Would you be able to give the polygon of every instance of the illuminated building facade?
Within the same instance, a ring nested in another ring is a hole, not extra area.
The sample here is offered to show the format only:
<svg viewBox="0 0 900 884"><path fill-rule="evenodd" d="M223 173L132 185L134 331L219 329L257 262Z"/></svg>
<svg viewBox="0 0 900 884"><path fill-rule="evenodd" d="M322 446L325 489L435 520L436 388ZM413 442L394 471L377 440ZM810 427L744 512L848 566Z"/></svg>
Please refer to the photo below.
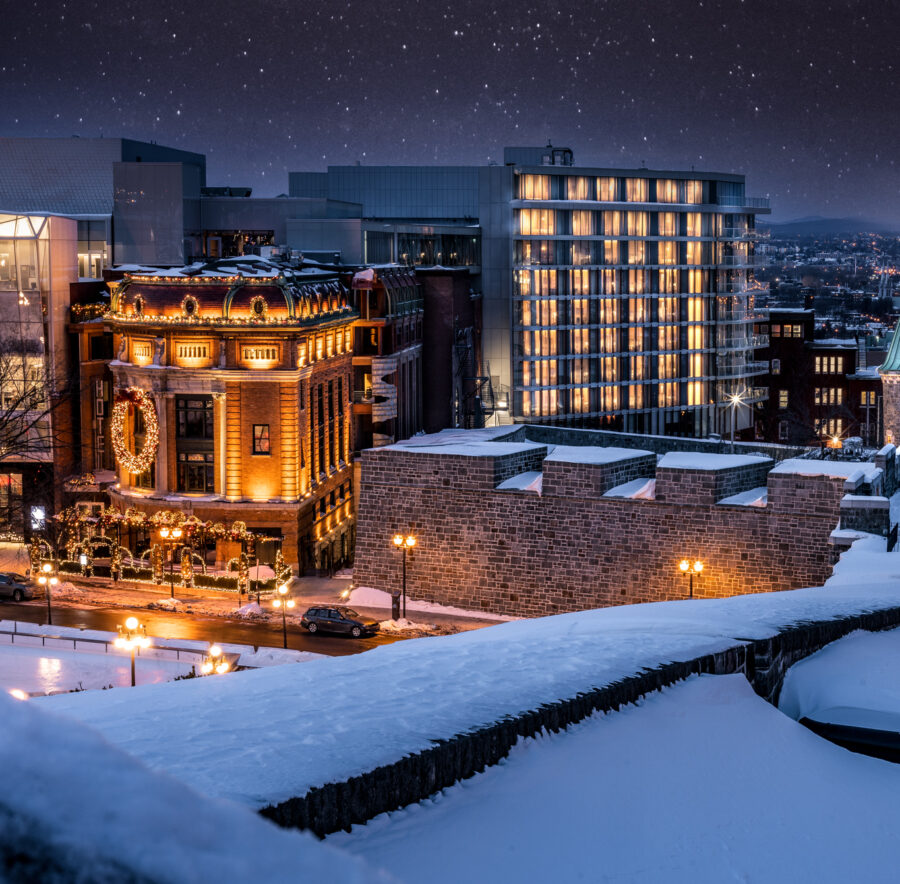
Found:
<svg viewBox="0 0 900 884"><path fill-rule="evenodd" d="M110 492L112 504L122 509L133 506L146 511L178 508L212 522L244 521L249 529L281 540L285 560L299 568L330 567L351 554L353 525L350 458L352 425L350 407L354 311L348 302L348 291L336 274L316 269L290 269L249 257L175 270L134 272L111 284L110 312L102 320L113 336L111 431L119 482Z"/></svg>

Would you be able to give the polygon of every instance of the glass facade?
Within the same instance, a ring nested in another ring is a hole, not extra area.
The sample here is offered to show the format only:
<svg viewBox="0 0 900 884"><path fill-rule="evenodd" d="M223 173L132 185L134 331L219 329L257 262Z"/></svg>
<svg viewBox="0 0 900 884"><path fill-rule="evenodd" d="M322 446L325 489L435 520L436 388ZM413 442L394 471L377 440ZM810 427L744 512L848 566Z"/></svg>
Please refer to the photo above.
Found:
<svg viewBox="0 0 900 884"><path fill-rule="evenodd" d="M546 173L517 171L512 205L513 411L515 419L658 433L707 434L727 427L732 396L750 402L760 393L750 386L759 365L753 361L751 269L753 256L754 215L743 195L743 185L728 181L719 201L716 181L624 175L595 177L582 170L552 169Z"/></svg>

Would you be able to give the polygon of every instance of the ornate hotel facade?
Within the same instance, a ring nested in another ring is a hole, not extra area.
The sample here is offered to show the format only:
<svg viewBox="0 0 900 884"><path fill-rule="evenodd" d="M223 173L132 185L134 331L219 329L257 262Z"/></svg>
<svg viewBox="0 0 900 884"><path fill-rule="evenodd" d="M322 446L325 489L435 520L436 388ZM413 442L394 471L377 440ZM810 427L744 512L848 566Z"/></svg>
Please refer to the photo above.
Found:
<svg viewBox="0 0 900 884"><path fill-rule="evenodd" d="M301 570L311 566L327 567L349 556L353 540L351 441L352 324L358 315L348 302L348 291L336 274L316 269L289 270L251 257L181 270L135 271L110 284L110 308L102 323L113 337L112 390L97 389L96 395L110 397L93 411L110 414L108 429L116 455L117 482L108 490L112 504L124 510L131 506L149 513L163 509L178 509L206 521L229 523L239 519L255 532L279 539L285 560Z"/></svg>

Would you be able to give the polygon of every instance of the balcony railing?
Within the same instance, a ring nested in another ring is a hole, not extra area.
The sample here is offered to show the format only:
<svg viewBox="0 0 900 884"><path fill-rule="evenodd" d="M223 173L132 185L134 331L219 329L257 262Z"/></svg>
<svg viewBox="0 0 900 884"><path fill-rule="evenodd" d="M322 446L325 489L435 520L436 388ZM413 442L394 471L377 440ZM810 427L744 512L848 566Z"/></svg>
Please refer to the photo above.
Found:
<svg viewBox="0 0 900 884"><path fill-rule="evenodd" d="M739 391L740 405L746 406L761 402L767 401L769 397L768 389L763 387L752 387L743 389ZM734 403L730 395L724 394L720 391L717 401L717 405L733 407Z"/></svg>
<svg viewBox="0 0 900 884"><path fill-rule="evenodd" d="M768 362L728 362L717 364L716 378L721 379L733 379L763 375L769 373L769 366Z"/></svg>
<svg viewBox="0 0 900 884"><path fill-rule="evenodd" d="M715 349L719 352L729 352L739 350L760 349L769 346L769 336L765 335L748 335L741 337L723 338L716 342Z"/></svg>
<svg viewBox="0 0 900 884"><path fill-rule="evenodd" d="M736 241L755 241L769 239L771 234L767 231L761 231L756 229L744 228L723 228L721 236L722 239Z"/></svg>
<svg viewBox="0 0 900 884"><path fill-rule="evenodd" d="M765 262L762 256L754 255L724 255L720 260L720 265L729 268L745 267L750 268L764 266Z"/></svg>
<svg viewBox="0 0 900 884"><path fill-rule="evenodd" d="M740 196L720 195L717 200L717 205L727 207L753 208L758 209L766 209L770 208L770 202L768 198Z"/></svg>
<svg viewBox="0 0 900 884"><path fill-rule="evenodd" d="M373 396L373 392L371 388L361 390L354 390L352 393L352 401L355 403L371 403L374 401Z"/></svg>

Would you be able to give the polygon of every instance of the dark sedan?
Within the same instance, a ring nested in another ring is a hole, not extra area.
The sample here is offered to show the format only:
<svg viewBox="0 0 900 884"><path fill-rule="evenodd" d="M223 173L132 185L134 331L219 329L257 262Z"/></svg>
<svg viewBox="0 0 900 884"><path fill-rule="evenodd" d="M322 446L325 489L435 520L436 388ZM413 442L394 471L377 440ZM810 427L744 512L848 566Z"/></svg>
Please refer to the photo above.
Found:
<svg viewBox="0 0 900 884"><path fill-rule="evenodd" d="M347 634L355 638L376 633L379 629L379 622L367 619L351 608L340 606L317 606L309 609L303 616L300 624L311 633L326 632Z"/></svg>
<svg viewBox="0 0 900 884"><path fill-rule="evenodd" d="M18 574L7 572L0 572L0 597L12 598L16 602L34 598L34 592L33 588L27 579Z"/></svg>

